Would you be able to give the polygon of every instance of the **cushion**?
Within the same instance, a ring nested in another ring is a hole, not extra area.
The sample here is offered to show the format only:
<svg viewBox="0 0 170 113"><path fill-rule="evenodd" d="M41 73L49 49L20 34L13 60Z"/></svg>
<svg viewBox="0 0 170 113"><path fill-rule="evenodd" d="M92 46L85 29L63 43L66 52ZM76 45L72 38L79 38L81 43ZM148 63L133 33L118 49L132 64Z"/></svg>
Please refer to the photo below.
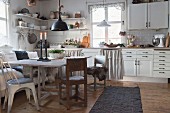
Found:
<svg viewBox="0 0 170 113"><path fill-rule="evenodd" d="M23 73L23 66L14 66L11 68L15 69L15 70L20 72Z"/></svg>
<svg viewBox="0 0 170 113"><path fill-rule="evenodd" d="M18 78L18 82L17 79L13 79L6 82L9 84L18 84L19 81L19 84L32 83L33 82L31 78Z"/></svg>
<svg viewBox="0 0 170 113"><path fill-rule="evenodd" d="M15 52L17 59L18 60L29 59L28 54L26 51L15 51Z"/></svg>
<svg viewBox="0 0 170 113"><path fill-rule="evenodd" d="M37 52L31 52L27 51L27 52L29 59L38 58L38 56Z"/></svg>
<svg viewBox="0 0 170 113"><path fill-rule="evenodd" d="M0 56L2 56L4 61L6 62L13 61L17 61L17 58L15 53L13 52L9 53L0 53Z"/></svg>

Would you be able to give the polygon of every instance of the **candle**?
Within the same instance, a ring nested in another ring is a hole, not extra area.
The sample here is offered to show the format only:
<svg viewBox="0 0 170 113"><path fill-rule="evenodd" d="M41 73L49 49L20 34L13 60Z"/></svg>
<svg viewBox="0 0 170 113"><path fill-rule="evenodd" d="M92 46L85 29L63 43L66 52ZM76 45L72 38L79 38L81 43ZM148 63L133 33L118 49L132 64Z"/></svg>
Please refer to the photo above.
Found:
<svg viewBox="0 0 170 113"><path fill-rule="evenodd" d="M40 40L42 40L42 32L40 32Z"/></svg>
<svg viewBox="0 0 170 113"><path fill-rule="evenodd" d="M46 32L44 33L45 39L46 41L47 38L47 33Z"/></svg>

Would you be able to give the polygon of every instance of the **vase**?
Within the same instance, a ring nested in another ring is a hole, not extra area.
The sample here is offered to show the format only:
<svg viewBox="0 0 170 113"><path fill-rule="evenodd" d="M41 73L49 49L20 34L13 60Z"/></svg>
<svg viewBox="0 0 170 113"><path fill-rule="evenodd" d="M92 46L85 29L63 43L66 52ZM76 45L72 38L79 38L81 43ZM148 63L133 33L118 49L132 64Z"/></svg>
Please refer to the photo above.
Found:
<svg viewBox="0 0 170 113"><path fill-rule="evenodd" d="M54 19L55 17L55 15L53 11L51 11L50 14L50 19Z"/></svg>

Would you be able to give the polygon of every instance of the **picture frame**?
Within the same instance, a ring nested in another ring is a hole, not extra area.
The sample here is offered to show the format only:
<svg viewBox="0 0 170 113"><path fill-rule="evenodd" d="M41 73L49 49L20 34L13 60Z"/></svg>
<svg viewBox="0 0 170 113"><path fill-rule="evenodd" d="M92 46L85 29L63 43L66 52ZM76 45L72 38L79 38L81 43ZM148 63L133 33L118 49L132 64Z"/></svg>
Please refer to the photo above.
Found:
<svg viewBox="0 0 170 113"><path fill-rule="evenodd" d="M36 0L27 0L27 4L29 7L37 5L36 4Z"/></svg>

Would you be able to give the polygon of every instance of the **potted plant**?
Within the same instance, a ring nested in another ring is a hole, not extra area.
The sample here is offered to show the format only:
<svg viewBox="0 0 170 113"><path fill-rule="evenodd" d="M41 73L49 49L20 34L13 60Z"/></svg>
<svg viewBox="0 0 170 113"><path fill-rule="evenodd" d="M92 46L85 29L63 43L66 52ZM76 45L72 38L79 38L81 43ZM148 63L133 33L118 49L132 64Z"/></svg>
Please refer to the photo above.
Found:
<svg viewBox="0 0 170 113"><path fill-rule="evenodd" d="M54 50L49 50L49 56L52 58L56 59L60 59L64 57L65 55L64 51L65 52L66 51L62 50L52 49Z"/></svg>

